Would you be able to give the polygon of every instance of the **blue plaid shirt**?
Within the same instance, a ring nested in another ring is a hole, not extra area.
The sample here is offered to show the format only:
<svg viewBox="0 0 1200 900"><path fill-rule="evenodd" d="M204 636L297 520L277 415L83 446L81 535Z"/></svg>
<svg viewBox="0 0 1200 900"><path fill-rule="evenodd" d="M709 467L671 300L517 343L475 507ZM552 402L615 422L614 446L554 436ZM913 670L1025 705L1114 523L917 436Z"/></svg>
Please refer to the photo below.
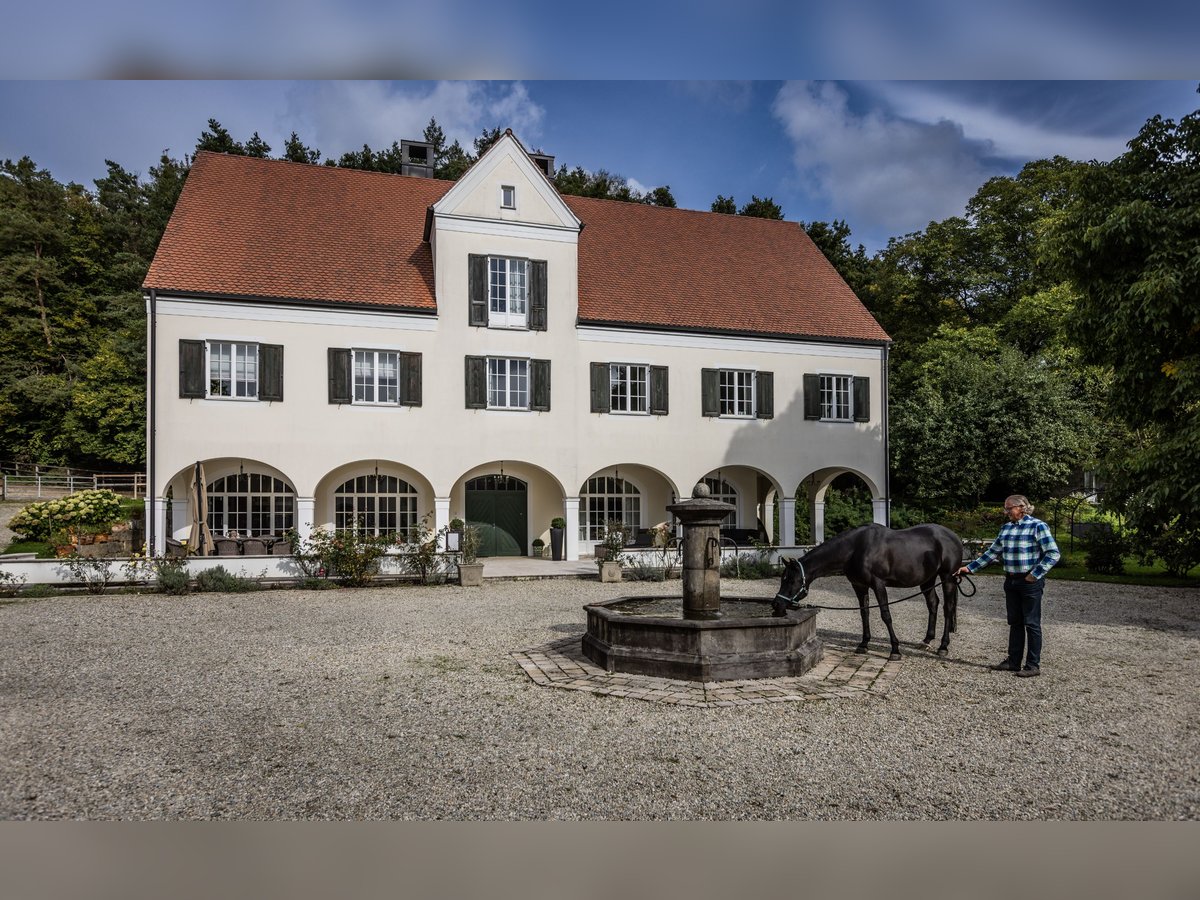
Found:
<svg viewBox="0 0 1200 900"><path fill-rule="evenodd" d="M976 572L997 559L1002 557L1005 572L1012 575L1033 574L1036 579L1043 578L1062 556L1049 527L1044 521L1026 515L1016 522L1009 522L1003 525L998 536L991 546L967 566L970 572Z"/></svg>

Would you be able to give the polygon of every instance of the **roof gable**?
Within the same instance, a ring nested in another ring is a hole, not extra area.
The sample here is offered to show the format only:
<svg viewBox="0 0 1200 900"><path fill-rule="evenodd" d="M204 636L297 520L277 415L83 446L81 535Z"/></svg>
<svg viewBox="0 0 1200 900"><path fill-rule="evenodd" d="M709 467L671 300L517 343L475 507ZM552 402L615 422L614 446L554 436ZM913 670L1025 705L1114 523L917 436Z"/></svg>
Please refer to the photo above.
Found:
<svg viewBox="0 0 1200 900"><path fill-rule="evenodd" d="M434 215L474 218L509 219L508 215L499 209L499 187L501 183L517 187L517 208L510 220L579 230L580 221L511 132L507 130L434 205Z"/></svg>

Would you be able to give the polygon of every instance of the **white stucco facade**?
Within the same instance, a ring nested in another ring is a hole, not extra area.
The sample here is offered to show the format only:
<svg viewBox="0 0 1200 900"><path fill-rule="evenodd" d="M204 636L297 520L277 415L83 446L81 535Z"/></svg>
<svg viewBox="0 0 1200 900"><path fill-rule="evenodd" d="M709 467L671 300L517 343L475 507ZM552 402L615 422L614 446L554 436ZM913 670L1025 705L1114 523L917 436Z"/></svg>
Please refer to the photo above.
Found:
<svg viewBox="0 0 1200 900"><path fill-rule="evenodd" d="M877 521L886 521L886 346L708 334L700 332L578 325L578 221L513 139L506 136L433 207L429 237L434 259L435 314L160 293L148 300L155 358L151 419L151 478L158 550L167 537L186 537L190 524L188 487L194 463L201 461L209 482L230 474L267 473L290 488L292 524L299 529L335 525L335 489L357 475L393 475L411 487L418 514L440 529L455 517L467 518L467 483L478 476L502 475L525 483L525 533L513 535L523 554L537 537L549 542L550 519L567 518L566 557L591 552L579 499L591 477L616 477L637 490L636 526L648 527L667 519L666 504L689 495L698 479L719 477L737 493L736 527L772 529L772 503L782 500L778 543L791 544L793 497L802 485L801 502L819 503L833 477L854 472L871 488ZM283 346L282 401L181 396L180 340ZM468 258L473 254L545 261L546 330L473 326L468 321ZM421 354L420 405L368 405L330 402L329 348ZM467 356L550 361L549 411L467 408ZM591 364L620 363L667 368L669 411L664 415L591 411ZM732 369L773 374L774 414L769 418L703 415L703 369ZM805 419L803 377L814 372L869 380L870 418L866 422ZM502 197L515 197L515 208L502 208ZM168 494L172 499L169 526L164 506Z"/></svg>

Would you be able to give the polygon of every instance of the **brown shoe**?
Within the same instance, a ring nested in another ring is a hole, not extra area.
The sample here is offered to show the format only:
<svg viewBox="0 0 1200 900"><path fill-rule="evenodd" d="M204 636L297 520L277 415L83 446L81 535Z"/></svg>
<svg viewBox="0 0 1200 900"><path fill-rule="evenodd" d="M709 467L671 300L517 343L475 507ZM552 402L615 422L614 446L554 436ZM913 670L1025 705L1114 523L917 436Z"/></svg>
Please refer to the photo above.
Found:
<svg viewBox="0 0 1200 900"><path fill-rule="evenodd" d="M1040 667L1029 667L1027 666L1016 672L1016 676L1024 678L1035 677L1040 675Z"/></svg>
<svg viewBox="0 0 1200 900"><path fill-rule="evenodd" d="M1006 659L989 667L994 671L1009 671L1016 672L1019 667L1009 659Z"/></svg>

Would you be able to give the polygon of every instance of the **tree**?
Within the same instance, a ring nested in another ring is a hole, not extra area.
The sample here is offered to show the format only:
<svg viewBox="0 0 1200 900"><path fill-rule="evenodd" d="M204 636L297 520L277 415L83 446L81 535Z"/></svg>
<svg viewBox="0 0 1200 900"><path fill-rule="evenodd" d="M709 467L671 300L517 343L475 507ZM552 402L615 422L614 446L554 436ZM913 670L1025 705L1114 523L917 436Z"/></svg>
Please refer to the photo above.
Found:
<svg viewBox="0 0 1200 900"><path fill-rule="evenodd" d="M1078 291L1069 327L1083 360L1112 369L1108 400L1110 412L1136 435L1136 440L1113 453L1106 462L1110 500L1121 505L1147 543L1170 531L1183 535L1200 533L1200 302L1200 113L1199 109L1176 122L1156 116L1147 121L1125 154L1110 162L1088 164L1073 187L1070 203L1050 228L1046 258Z"/></svg>
<svg viewBox="0 0 1200 900"><path fill-rule="evenodd" d="M669 184L652 189L645 197L645 202L651 205L662 207L673 208L677 208L677 203L670 190Z"/></svg>
<svg viewBox="0 0 1200 900"><path fill-rule="evenodd" d="M782 220L784 216L782 208L769 197L760 199L757 195L752 195L752 200L741 207L737 214L744 216L764 218L769 219Z"/></svg>
<svg viewBox="0 0 1200 900"><path fill-rule="evenodd" d="M256 130L245 146L246 155L258 158L268 158L271 148L259 135Z"/></svg>
<svg viewBox="0 0 1200 900"><path fill-rule="evenodd" d="M874 265L861 242L856 249L851 249L850 240L851 229L842 219L829 223L818 221L800 224L809 236L860 299L866 294L874 276Z"/></svg>
<svg viewBox="0 0 1200 900"><path fill-rule="evenodd" d="M435 170L436 176L436 170L443 166L447 151L446 141L444 131L432 116L423 133L424 140L431 145L432 153L431 163Z"/></svg>
<svg viewBox="0 0 1200 900"><path fill-rule="evenodd" d="M321 157L321 151L314 149L310 149L301 141L296 132L292 131L290 136L285 143L282 159L294 162L312 164L317 164Z"/></svg>
<svg viewBox="0 0 1200 900"><path fill-rule="evenodd" d="M237 155L246 155L246 148L240 143L234 140L228 131L215 119L209 118L208 123L209 131L202 131L195 148L196 152L207 151Z"/></svg>
<svg viewBox="0 0 1200 900"><path fill-rule="evenodd" d="M974 504L988 494L1017 492L1043 497L1068 481L1073 472L1094 460L1101 432L1093 401L1080 393L1071 372L1043 364L1033 364L990 327L963 329L944 327L918 350L898 374L906 389L894 393L890 414L893 492L929 509Z"/></svg>
<svg viewBox="0 0 1200 900"><path fill-rule="evenodd" d="M732 196L726 197L722 195L718 195L711 205L711 211L714 212L728 214L732 215L737 213L736 204Z"/></svg>
<svg viewBox="0 0 1200 900"><path fill-rule="evenodd" d="M484 127L480 135L474 139L475 158L481 156L504 134L498 126L491 129Z"/></svg>

